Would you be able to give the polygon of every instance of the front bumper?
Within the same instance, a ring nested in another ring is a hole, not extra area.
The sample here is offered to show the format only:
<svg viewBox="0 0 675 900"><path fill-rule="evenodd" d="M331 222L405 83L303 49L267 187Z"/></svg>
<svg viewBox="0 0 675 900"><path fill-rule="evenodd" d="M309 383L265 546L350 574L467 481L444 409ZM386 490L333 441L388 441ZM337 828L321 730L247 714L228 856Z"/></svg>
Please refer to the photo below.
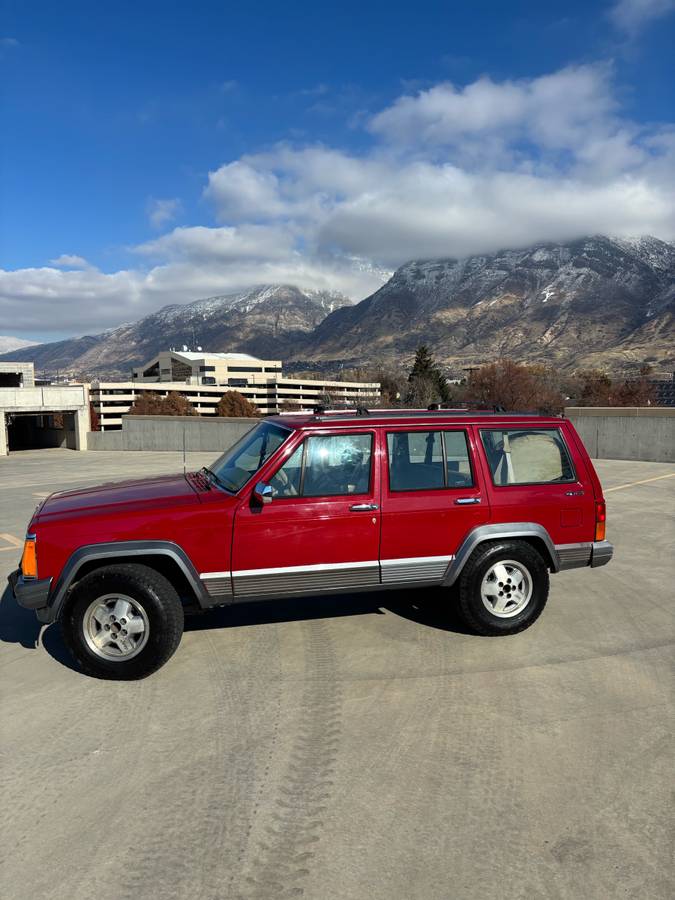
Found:
<svg viewBox="0 0 675 900"><path fill-rule="evenodd" d="M34 611L39 621L46 623L53 621L49 603L49 595L52 579L25 579L18 568L7 577L14 596L18 604L26 609Z"/></svg>
<svg viewBox="0 0 675 900"><path fill-rule="evenodd" d="M601 541L599 542L593 542L592 547L590 565L592 567L597 567L605 565L612 559L614 546L608 541Z"/></svg>

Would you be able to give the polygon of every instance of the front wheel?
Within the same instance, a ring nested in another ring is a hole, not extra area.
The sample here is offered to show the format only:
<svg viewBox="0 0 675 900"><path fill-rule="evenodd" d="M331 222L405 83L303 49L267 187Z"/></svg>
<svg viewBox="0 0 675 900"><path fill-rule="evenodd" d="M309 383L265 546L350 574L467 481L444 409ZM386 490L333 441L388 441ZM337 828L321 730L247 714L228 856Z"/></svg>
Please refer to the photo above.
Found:
<svg viewBox="0 0 675 900"><path fill-rule="evenodd" d="M524 541L494 541L480 545L472 554L462 571L459 582L459 608L463 619L472 630L481 635L501 635L518 633L533 624L542 612L547 601L549 589L549 577L547 565L539 552Z"/></svg>
<svg viewBox="0 0 675 900"><path fill-rule="evenodd" d="M183 608L178 594L167 579L150 567L135 564L105 566L90 573L78 582L73 590L61 620L61 629L65 643L71 654L87 674L109 679L128 680L143 678L160 668L176 650L183 632Z"/></svg>

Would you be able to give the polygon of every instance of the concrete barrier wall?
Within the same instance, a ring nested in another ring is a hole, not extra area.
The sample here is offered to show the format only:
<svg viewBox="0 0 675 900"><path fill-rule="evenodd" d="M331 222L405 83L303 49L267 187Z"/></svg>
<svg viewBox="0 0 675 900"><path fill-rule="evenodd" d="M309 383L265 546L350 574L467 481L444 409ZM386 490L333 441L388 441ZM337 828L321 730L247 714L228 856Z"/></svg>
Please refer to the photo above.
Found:
<svg viewBox="0 0 675 900"><path fill-rule="evenodd" d="M144 416L124 416L122 431L94 432L89 433L88 450L182 451L185 442L185 451L221 452L231 446L260 420L251 418Z"/></svg>
<svg viewBox="0 0 675 900"><path fill-rule="evenodd" d="M591 457L599 459L617 459L662 462L675 462L675 408L659 407L626 408L622 407L597 408L587 407L571 407L565 409L565 415L571 420L583 441Z"/></svg>

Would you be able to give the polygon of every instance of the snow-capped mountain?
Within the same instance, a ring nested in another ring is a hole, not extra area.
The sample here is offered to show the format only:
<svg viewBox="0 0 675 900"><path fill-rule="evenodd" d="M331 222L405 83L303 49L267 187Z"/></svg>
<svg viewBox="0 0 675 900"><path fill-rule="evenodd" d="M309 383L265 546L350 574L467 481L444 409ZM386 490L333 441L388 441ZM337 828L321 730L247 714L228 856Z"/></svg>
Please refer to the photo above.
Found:
<svg viewBox="0 0 675 900"><path fill-rule="evenodd" d="M616 369L629 364L648 362L662 368L675 367L675 245L652 237L630 239L595 236L557 244L549 243L460 259L419 260L402 265L381 289L356 305L339 293L307 291L289 285L267 285L165 308L135 323L122 325L104 333L15 351L10 358L35 361L39 371L70 371L84 377L120 377L169 346L200 346L210 351L231 350L290 362L288 370L315 366L328 373L348 364L409 361L422 341L454 371L503 356L568 368L600 366Z"/></svg>
<svg viewBox="0 0 675 900"><path fill-rule="evenodd" d="M212 351L233 350L270 358L282 358L319 324L326 315L352 302L339 292L302 290L291 285L264 285L245 290L198 300L188 304L167 306L135 323L127 323L100 334L40 345L12 354L13 360L34 360L37 370L72 372L82 377L128 377L132 367L143 363L158 352L171 346L199 346Z"/></svg>
<svg viewBox="0 0 675 900"><path fill-rule="evenodd" d="M614 366L638 360L664 364L675 357L673 310L675 299L675 245L650 237L627 240L596 236L559 244L547 244L467 258L414 261L400 267L381 289L357 305L334 312L321 323L312 337L311 360L406 358L424 341L440 359L459 365L478 363L502 355L565 366L608 364Z"/></svg>
<svg viewBox="0 0 675 900"><path fill-rule="evenodd" d="M0 336L0 354L4 354L13 351L35 345L35 342L10 336Z"/></svg>

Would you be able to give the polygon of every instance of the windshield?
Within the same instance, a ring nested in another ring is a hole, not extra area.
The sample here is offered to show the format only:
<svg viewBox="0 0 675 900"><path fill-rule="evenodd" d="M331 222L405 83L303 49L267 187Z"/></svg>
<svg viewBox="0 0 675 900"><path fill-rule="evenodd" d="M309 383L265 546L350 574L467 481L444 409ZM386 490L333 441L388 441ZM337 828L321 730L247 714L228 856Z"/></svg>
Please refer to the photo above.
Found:
<svg viewBox="0 0 675 900"><path fill-rule="evenodd" d="M209 470L219 483L229 491L235 492L245 485L275 451L285 442L292 432L290 430L269 422L262 422L246 434L214 463Z"/></svg>

